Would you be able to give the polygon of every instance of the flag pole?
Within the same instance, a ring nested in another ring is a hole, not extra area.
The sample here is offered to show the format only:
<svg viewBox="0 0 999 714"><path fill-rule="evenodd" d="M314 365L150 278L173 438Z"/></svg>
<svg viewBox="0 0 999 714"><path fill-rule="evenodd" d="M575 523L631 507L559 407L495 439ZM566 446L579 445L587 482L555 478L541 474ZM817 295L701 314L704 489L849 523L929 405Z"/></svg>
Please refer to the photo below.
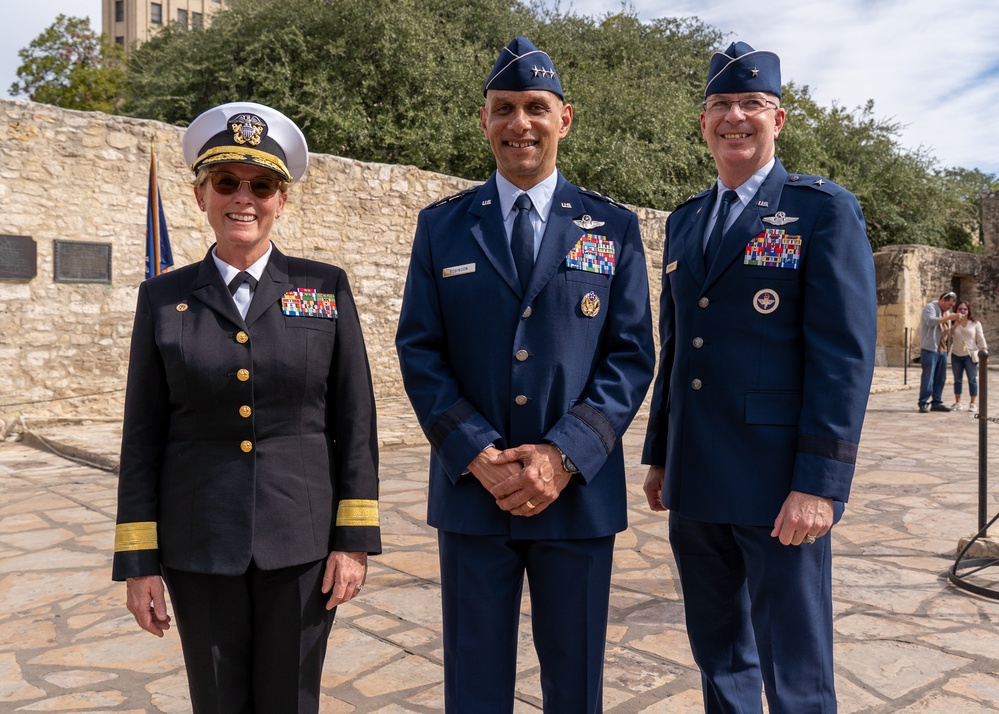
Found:
<svg viewBox="0 0 999 714"><path fill-rule="evenodd" d="M150 153L151 159L150 174L151 188L150 190L152 206L152 224L154 248L154 275L161 275L161 264L159 222L160 224L159 211L160 213L159 200L158 183L156 173L156 166L154 148L154 139L150 139Z"/></svg>

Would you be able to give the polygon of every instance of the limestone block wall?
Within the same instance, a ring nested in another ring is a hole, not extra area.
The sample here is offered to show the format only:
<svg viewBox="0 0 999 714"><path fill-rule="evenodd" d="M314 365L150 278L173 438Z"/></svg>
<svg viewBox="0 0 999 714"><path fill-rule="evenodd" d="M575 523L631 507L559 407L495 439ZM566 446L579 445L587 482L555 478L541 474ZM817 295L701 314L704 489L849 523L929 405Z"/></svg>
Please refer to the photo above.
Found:
<svg viewBox="0 0 999 714"><path fill-rule="evenodd" d="M150 152L155 147L162 203L177 267L200 260L213 242L212 231L195 203L180 149L183 129L157 122L66 110L20 100L0 99L0 234L31 236L37 244L37 276L29 281L0 280L0 434L22 415L67 416L120 416L136 290L144 276L146 207ZM275 225L271 238L285 253L338 264L347 271L358 303L378 398L404 396L394 346L394 335L418 210L436 199L474 184L469 181L402 166L372 164L312 153L306 177L293 188L285 212ZM53 245L56 240L86 241L112 244L112 279L110 284L57 283L54 279ZM639 208L655 311L658 304L665 213Z"/></svg>
<svg viewBox="0 0 999 714"><path fill-rule="evenodd" d="M982 320L987 340L994 336L999 347L999 336L994 333L994 326L999 324L999 316L993 296L995 291L990 283L982 281L989 274L987 256L948 250L920 245L889 246L875 254L878 312L878 364L901 367L905 359L905 328L909 328L910 359L919 356L920 315L925 305L951 290L970 303L977 318Z"/></svg>

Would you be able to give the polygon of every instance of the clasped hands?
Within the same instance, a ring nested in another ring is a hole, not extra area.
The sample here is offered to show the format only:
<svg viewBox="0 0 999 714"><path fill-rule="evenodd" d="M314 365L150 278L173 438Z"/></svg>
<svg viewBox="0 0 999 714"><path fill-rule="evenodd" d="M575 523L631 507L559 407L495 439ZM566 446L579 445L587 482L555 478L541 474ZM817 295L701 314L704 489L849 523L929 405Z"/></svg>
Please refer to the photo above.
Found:
<svg viewBox="0 0 999 714"><path fill-rule="evenodd" d="M561 452L552 444L529 444L501 451L493 446L485 448L467 468L493 496L499 508L519 516L533 516L542 512L555 501L571 479L571 475L562 468Z"/></svg>

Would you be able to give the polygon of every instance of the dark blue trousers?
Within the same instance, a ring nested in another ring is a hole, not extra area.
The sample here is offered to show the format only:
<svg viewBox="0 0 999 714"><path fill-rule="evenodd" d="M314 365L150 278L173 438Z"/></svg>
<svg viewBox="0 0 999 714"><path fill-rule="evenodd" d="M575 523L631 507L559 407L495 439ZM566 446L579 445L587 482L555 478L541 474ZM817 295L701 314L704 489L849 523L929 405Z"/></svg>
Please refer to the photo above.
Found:
<svg viewBox="0 0 999 714"><path fill-rule="evenodd" d="M834 687L831 581L831 548L828 534L811 545L785 546L770 536L771 527L705 523L681 517L671 512L669 526L671 546L679 569L688 635L695 660L701 671L705 713L762 713L761 689L765 691L770 714L829 714L837 711Z"/></svg>
<svg viewBox="0 0 999 714"><path fill-rule="evenodd" d="M523 581L526 572L530 595L533 638L541 668L541 685L544 711L550 714L595 714L602 711L602 680L614 536L591 539L555 540L513 540L506 536L477 536L438 531L442 584L445 687L445 711L449 714L510 714L514 707L519 622Z"/></svg>

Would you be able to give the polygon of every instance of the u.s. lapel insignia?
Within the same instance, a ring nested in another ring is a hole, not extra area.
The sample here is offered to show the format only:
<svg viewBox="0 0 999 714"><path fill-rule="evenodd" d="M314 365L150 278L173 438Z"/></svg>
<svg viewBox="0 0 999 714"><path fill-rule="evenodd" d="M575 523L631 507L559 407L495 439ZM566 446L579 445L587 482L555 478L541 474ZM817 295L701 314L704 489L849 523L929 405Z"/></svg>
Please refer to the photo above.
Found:
<svg viewBox="0 0 999 714"><path fill-rule="evenodd" d="M780 299L778 294L772 289L764 289L757 292L753 299L753 305L756 311L764 315L773 313L779 305Z"/></svg>
<svg viewBox="0 0 999 714"><path fill-rule="evenodd" d="M568 202L561 202L561 208L566 209L572 209L572 204Z"/></svg>
<svg viewBox="0 0 999 714"><path fill-rule="evenodd" d="M788 217L783 211L779 211L772 216L762 217L763 222L776 226L783 226L798 221L799 217Z"/></svg>
<svg viewBox="0 0 999 714"><path fill-rule="evenodd" d="M484 206L488 206L492 204L492 200L490 199L486 199L481 202L481 206L486 207Z"/></svg>
<svg viewBox="0 0 999 714"><path fill-rule="evenodd" d="M592 220L591 216L585 213L581 219L576 219L573 221L575 225L585 230L590 230L605 225L605 222Z"/></svg>
<svg viewBox="0 0 999 714"><path fill-rule="evenodd" d="M596 316L599 312L600 308L600 301L596 293L591 291L586 294L582 299L580 307L583 314L584 315L591 318Z"/></svg>

